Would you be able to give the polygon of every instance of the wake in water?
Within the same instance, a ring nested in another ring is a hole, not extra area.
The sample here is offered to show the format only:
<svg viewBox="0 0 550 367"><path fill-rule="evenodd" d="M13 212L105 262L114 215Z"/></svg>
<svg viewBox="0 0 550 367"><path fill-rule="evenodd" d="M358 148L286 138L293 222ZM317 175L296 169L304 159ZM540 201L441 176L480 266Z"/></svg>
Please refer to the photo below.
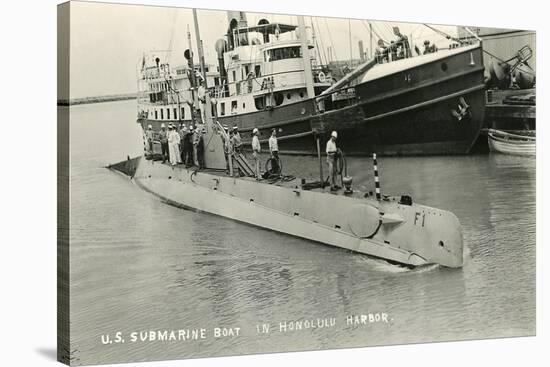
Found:
<svg viewBox="0 0 550 367"><path fill-rule="evenodd" d="M463 268L467 262L468 261L472 258L471 255L471 251L469 247L465 244L464 243L463 252Z"/></svg>
<svg viewBox="0 0 550 367"><path fill-rule="evenodd" d="M397 264L393 264L385 260L373 258L366 255L358 256L357 260L358 262L366 264L370 270L378 271L386 273L409 273L413 274L424 273L441 267L437 264L431 264L412 268L404 265Z"/></svg>

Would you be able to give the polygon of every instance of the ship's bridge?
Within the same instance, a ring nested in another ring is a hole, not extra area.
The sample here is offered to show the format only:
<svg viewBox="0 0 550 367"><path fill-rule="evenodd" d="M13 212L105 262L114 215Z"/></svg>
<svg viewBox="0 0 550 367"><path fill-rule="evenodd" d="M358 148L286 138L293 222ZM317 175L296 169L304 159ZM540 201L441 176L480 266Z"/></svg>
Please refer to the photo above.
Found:
<svg viewBox="0 0 550 367"><path fill-rule="evenodd" d="M305 67L301 41L296 31L298 26L279 23L269 23L265 20L261 20L257 26L238 26L238 21L232 18L227 36L227 43L220 42L216 49L226 72L223 84L214 88L213 95L218 101L218 115L235 114L254 112L267 108L298 102L308 97L305 73ZM323 73L321 65L317 64L314 53L310 52L310 60L314 86L318 92L330 86L330 79ZM308 49L313 49L315 45L311 41L307 40Z"/></svg>
<svg viewBox="0 0 550 367"><path fill-rule="evenodd" d="M279 40L280 35L295 31L298 26L281 23L270 23L266 20L255 26L250 26L231 28L228 33L229 49L230 50L240 46L247 46L256 43L267 44ZM255 38L252 34L259 34L261 38Z"/></svg>

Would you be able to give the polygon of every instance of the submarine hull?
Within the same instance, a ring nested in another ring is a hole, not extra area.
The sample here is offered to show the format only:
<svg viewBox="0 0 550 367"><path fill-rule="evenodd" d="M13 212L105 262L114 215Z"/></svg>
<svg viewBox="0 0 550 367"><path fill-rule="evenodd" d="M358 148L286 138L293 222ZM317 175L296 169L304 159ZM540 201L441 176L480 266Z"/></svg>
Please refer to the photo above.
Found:
<svg viewBox="0 0 550 367"><path fill-rule="evenodd" d="M430 264L438 264L448 267L462 267L462 234L460 224L455 215L449 212L412 203L411 205L401 204L396 197L378 201L373 198L364 198L362 193L356 192L351 197L342 193L332 194L321 189L302 190L297 180L280 185L259 182L251 178L234 178L213 170L199 171L178 166L173 166L137 157L131 165L116 165L109 167L115 170L130 166L133 181L140 187L172 205L209 213L270 230L349 250L409 266L418 266Z"/></svg>

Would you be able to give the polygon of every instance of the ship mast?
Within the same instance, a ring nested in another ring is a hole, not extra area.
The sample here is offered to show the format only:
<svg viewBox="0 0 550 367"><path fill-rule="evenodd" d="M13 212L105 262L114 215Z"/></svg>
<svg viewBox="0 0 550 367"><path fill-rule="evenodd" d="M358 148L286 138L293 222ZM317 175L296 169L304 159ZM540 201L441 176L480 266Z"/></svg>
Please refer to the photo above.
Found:
<svg viewBox="0 0 550 367"><path fill-rule="evenodd" d="M195 109L199 109L197 91L196 92L197 87L196 82L194 65L193 58L193 52L191 38L191 34L188 25L187 27L187 34L189 49L189 56L188 61L190 70L191 70L189 75L191 87L191 95L192 99L191 112L192 125L196 124Z"/></svg>
<svg viewBox="0 0 550 367"><path fill-rule="evenodd" d="M298 26L301 45L304 64L305 79L307 92L307 97L311 98L315 96L314 92L312 71L311 62L307 41L307 37L304 19L303 16L298 16Z"/></svg>
<svg viewBox="0 0 550 367"><path fill-rule="evenodd" d="M225 169L226 165L222 141L218 131L223 130L217 121L212 117L212 113L216 106L211 103L210 94L207 88L205 62L202 47L202 43L200 39L200 33L196 9L193 9L193 13L195 32L202 72L204 80L204 98L199 101L198 107L200 107L203 119L202 121L204 130L203 137L205 145L204 148L204 157L205 167L213 169Z"/></svg>
<svg viewBox="0 0 550 367"><path fill-rule="evenodd" d="M203 53L202 42L200 38L199 28L198 21L197 12L195 8L194 7L193 12L194 24L196 40L201 70L202 75L204 79L204 88L207 88L207 78L205 64L204 55Z"/></svg>

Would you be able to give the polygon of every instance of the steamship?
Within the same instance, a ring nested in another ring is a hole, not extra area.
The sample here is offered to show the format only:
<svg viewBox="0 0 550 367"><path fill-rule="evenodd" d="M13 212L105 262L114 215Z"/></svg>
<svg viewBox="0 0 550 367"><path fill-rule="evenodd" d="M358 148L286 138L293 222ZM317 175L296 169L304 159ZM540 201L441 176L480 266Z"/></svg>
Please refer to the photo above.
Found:
<svg viewBox="0 0 550 367"><path fill-rule="evenodd" d="M186 50L187 65L172 68L159 57L144 59L138 84L138 121L144 129L151 124L156 131L162 123L177 123L194 124L201 120L198 105L201 100L201 88L206 88L212 98L212 114L222 125L238 126L246 144L254 127L260 130L262 142L266 142L273 128L277 129L280 153L292 154L316 154L315 135L319 134L326 140L333 129L339 132L338 145L349 155L379 154L391 155L467 154L478 137L483 122L485 105L483 57L480 38L474 43L462 44L414 57L411 52L404 57L396 58L390 48L385 59L374 58L366 61L338 81L333 80L329 67L320 64L314 55L315 44L308 36L304 24L271 23L266 19L260 20L257 25L249 26L244 12L228 12L229 27L225 37L217 41L215 47L218 57L218 65L204 65L206 73L200 73L191 50Z"/></svg>

